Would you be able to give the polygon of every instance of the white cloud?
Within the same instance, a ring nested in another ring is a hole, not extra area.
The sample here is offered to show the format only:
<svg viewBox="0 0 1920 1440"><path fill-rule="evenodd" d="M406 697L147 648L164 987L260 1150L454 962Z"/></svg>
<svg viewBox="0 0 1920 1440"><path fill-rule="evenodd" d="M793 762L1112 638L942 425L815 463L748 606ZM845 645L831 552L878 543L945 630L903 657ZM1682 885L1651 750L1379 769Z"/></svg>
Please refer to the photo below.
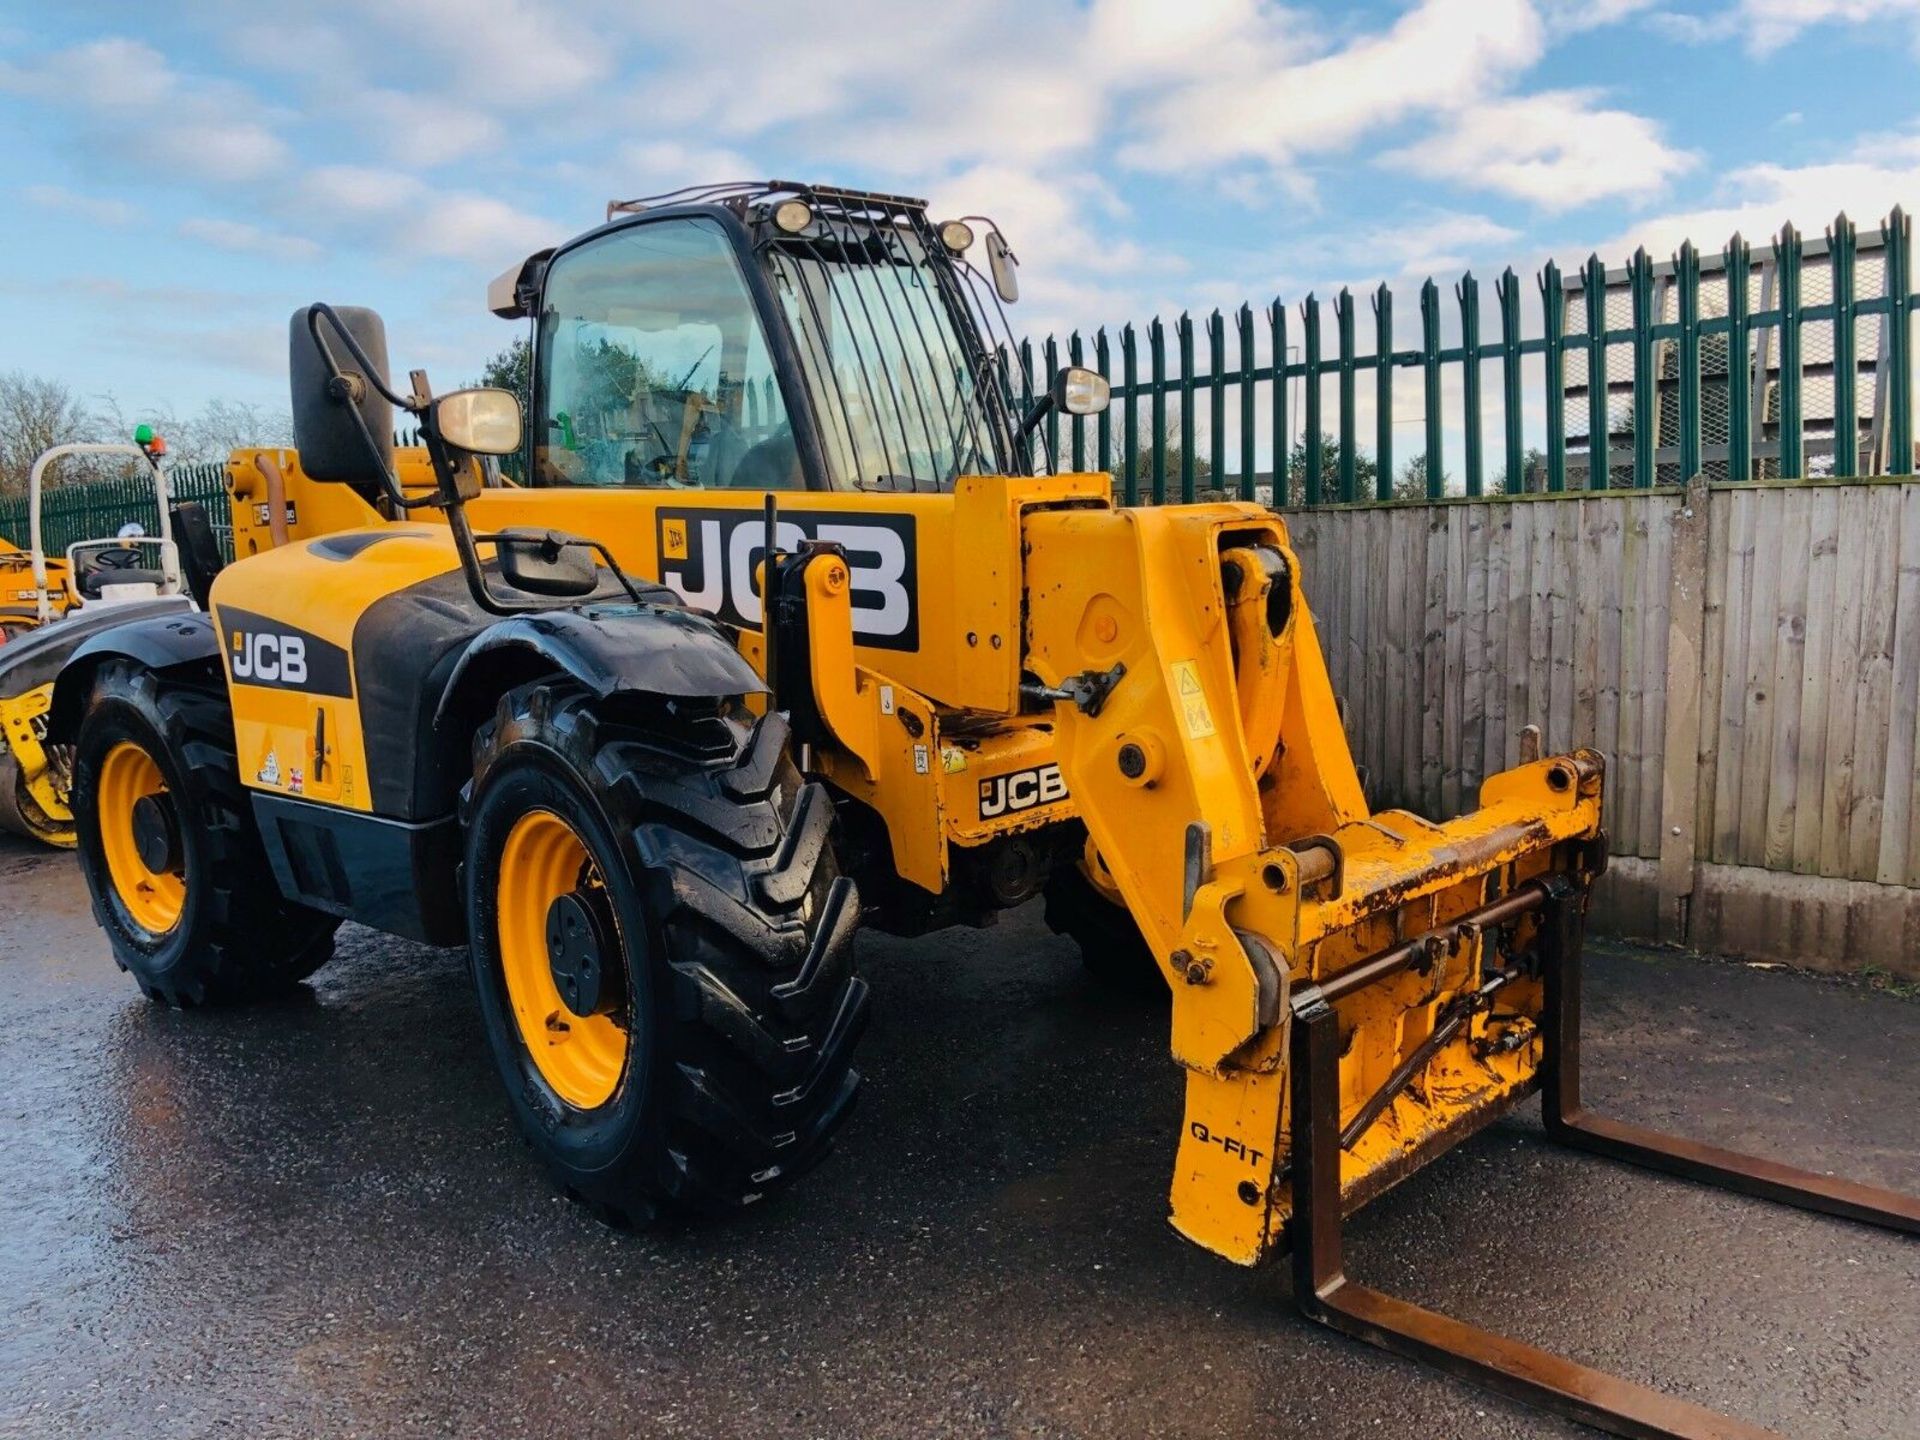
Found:
<svg viewBox="0 0 1920 1440"><path fill-rule="evenodd" d="M465 260L501 269L524 258L529 252L560 242L583 228L577 225L558 226L488 195L438 190L424 196L420 213L408 222L402 244L424 255Z"/></svg>
<svg viewBox="0 0 1920 1440"><path fill-rule="evenodd" d="M657 139L632 143L621 147L614 167L617 178L608 199L635 198L651 193L662 193L692 183L708 183L765 178L765 167L734 149L668 139Z"/></svg>
<svg viewBox="0 0 1920 1440"><path fill-rule="evenodd" d="M391 253L462 260L501 268L532 251L564 238L572 232L490 196L435 187L405 172L374 167L333 165L314 168L304 175L286 211L300 231L336 230Z"/></svg>
<svg viewBox="0 0 1920 1440"><path fill-rule="evenodd" d="M0 88L72 110L80 118L75 137L91 162L116 169L149 167L163 169L171 176L188 176L219 182L245 181L265 174L288 161L287 147L274 130L258 119L254 98L235 85L182 75L159 50L139 40L111 36L40 56L26 64L0 63Z"/></svg>
<svg viewBox="0 0 1920 1440"><path fill-rule="evenodd" d="M177 233L186 238L200 241L217 249L232 253L257 255L280 260L301 261L317 258L322 252L320 246L306 237L276 232L245 222L212 217L198 217L181 221Z"/></svg>
<svg viewBox="0 0 1920 1440"><path fill-rule="evenodd" d="M427 187L418 178L401 171L368 166L337 164L309 168L298 181L296 205L320 224L343 217L391 216L402 210L410 200Z"/></svg>
<svg viewBox="0 0 1920 1440"><path fill-rule="evenodd" d="M1658 0L1544 0L1543 12L1549 28L1557 34L1574 33L1610 25L1650 9Z"/></svg>
<svg viewBox="0 0 1920 1440"><path fill-rule="evenodd" d="M1264 53L1304 58L1317 24L1305 11L1273 7L1263 16L1259 8L1242 0L1191 0L1182 4L1168 4L1161 0L1095 0L1086 21L1086 50L1108 77L1134 83L1159 79L1195 80L1220 66L1222 58L1248 46L1258 46Z"/></svg>
<svg viewBox="0 0 1920 1440"><path fill-rule="evenodd" d="M905 13L893 0L844 0L828 14L806 5L769 6L756 0L711 0L700 6L663 9L639 16L632 46L656 57L648 82L610 100L620 118L655 139L662 115L674 117L670 133L709 145L740 146L756 140L864 172L914 176L988 160L1031 162L1085 149L1101 140L1110 94L1087 18L1067 6L1003 0L913 8Z"/></svg>
<svg viewBox="0 0 1920 1440"><path fill-rule="evenodd" d="M388 46L334 45L325 66L338 77L363 74L371 60L398 60L412 82L435 70L445 75L449 92L508 107L578 107L604 99L602 84L614 69L616 40L621 32L617 14L599 14L600 7L533 0L415 0L398 7L385 0L348 0L357 24L388 36Z"/></svg>
<svg viewBox="0 0 1920 1440"><path fill-rule="evenodd" d="M1311 291L1325 298L1345 287L1358 293L1371 290L1384 279L1396 283L1397 293L1412 295L1405 283L1450 276L1508 259L1524 238L1520 232L1481 214L1438 208L1415 207L1381 222L1337 234L1316 232L1279 250L1255 255L1237 265L1241 278L1222 288L1243 293L1282 294L1297 299Z"/></svg>
<svg viewBox="0 0 1920 1440"><path fill-rule="evenodd" d="M1412 174L1439 176L1459 184L1496 191L1554 211L1606 199L1640 199L1657 192L1671 179L1697 164L1697 157L1666 144L1659 126L1641 115L1599 106L1596 91L1564 90L1474 103L1452 118L1446 128L1383 157L1386 163Z"/></svg>
<svg viewBox="0 0 1920 1440"><path fill-rule="evenodd" d="M29 64L0 63L0 89L95 110L152 114L177 93L177 78L163 55L145 42L123 37L111 37L80 44L36 58Z"/></svg>
<svg viewBox="0 0 1920 1440"><path fill-rule="evenodd" d="M25 188L21 193L29 202L39 208L58 213L71 214L98 226L122 227L130 225L140 218L140 209L125 200L77 193L61 186L49 184L36 184Z"/></svg>
<svg viewBox="0 0 1920 1440"><path fill-rule="evenodd" d="M1491 253L1497 253L1521 241L1521 232L1480 215L1440 210L1367 232L1349 247L1349 253L1365 254L1378 266L1395 267L1400 276L1423 278L1462 271Z"/></svg>
<svg viewBox="0 0 1920 1440"><path fill-rule="evenodd" d="M1281 15L1202 71L1144 107L1139 136L1121 150L1122 160L1153 170L1174 172L1253 161L1284 168L1302 155L1345 148L1369 131L1416 114L1456 110L1471 96L1497 90L1543 53L1545 31L1528 0L1424 0L1384 32L1361 36L1329 54L1303 60L1294 54Z"/></svg>
<svg viewBox="0 0 1920 1440"><path fill-rule="evenodd" d="M223 115L203 119L177 118L127 136L130 149L150 166L158 167L170 175L187 174L218 182L242 182L264 176L288 161L287 147L279 137L259 124L236 122Z"/></svg>
<svg viewBox="0 0 1920 1440"><path fill-rule="evenodd" d="M1765 58L1797 39L1807 29L1827 23L1858 24L1905 18L1914 22L1909 41L1920 46L1920 0L1740 0L1713 14L1661 13L1651 18L1656 28L1687 43L1708 44L1743 36L1748 52Z"/></svg>
<svg viewBox="0 0 1920 1440"><path fill-rule="evenodd" d="M356 95L349 108L363 119L367 130L386 155L398 162L424 167L438 167L499 145L505 135L501 123L485 111L456 98L372 88Z"/></svg>
<svg viewBox="0 0 1920 1440"><path fill-rule="evenodd" d="M1789 221L1808 234L1819 234L1843 210L1864 228L1874 227L1896 205L1906 206L1910 214L1920 201L1920 133L1893 140L1877 135L1862 141L1855 152L1804 166L1761 164L1734 170L1727 176L1714 203L1646 217L1596 249L1605 257L1623 256L1642 245L1658 257L1670 253L1687 237L1710 252L1737 230L1758 247Z"/></svg>
<svg viewBox="0 0 1920 1440"><path fill-rule="evenodd" d="M1738 17L1746 31L1749 48L1756 54L1767 55L1796 39L1806 28L1827 22L1860 23L1903 17L1920 22L1920 0L1742 0Z"/></svg>

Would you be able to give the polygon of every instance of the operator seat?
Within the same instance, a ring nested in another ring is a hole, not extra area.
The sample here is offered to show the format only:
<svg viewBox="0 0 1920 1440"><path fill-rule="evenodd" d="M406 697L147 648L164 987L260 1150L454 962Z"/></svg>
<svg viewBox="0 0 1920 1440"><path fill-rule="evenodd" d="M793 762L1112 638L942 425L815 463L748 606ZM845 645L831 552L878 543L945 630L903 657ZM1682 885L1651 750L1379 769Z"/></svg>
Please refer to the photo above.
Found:
<svg viewBox="0 0 1920 1440"><path fill-rule="evenodd" d="M734 470L728 487L761 490L784 490L805 488L796 446L790 427L783 425L778 432L748 449Z"/></svg>

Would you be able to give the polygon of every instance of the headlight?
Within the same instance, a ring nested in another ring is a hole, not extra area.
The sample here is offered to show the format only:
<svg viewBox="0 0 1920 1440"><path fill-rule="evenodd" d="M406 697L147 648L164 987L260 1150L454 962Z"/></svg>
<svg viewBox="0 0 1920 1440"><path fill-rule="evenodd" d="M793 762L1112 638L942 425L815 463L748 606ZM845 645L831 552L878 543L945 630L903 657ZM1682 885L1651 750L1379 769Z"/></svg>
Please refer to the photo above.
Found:
<svg viewBox="0 0 1920 1440"><path fill-rule="evenodd" d="M945 248L956 255L964 254L972 245L975 237L972 228L963 220L950 220L939 225L938 230L939 237Z"/></svg>

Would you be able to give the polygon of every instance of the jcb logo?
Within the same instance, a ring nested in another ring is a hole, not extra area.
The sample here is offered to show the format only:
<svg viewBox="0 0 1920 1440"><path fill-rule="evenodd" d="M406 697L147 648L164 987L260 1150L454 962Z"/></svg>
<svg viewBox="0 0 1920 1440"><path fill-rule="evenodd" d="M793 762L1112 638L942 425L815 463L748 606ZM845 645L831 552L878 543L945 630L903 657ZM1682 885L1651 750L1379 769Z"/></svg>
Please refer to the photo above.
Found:
<svg viewBox="0 0 1920 1440"><path fill-rule="evenodd" d="M782 551L794 551L810 539L844 547L852 579L852 625L858 645L911 651L917 649L917 550L913 517L780 508L775 541ZM675 590L690 606L747 629L760 627L762 606L756 575L765 548L766 524L760 511L714 507L658 511L661 582Z"/></svg>
<svg viewBox="0 0 1920 1440"><path fill-rule="evenodd" d="M282 682L290 686L304 686L308 677L305 642L300 636L235 631L232 636L233 655L232 672L235 679L270 684Z"/></svg>
<svg viewBox="0 0 1920 1440"><path fill-rule="evenodd" d="M223 633L231 679L236 684L350 698L353 694L348 656L343 647L269 617L228 607L217 607L217 619Z"/></svg>
<svg viewBox="0 0 1920 1440"><path fill-rule="evenodd" d="M979 811L981 819L990 819L1062 801L1068 797L1068 789L1057 764L1048 764L981 780L979 784Z"/></svg>

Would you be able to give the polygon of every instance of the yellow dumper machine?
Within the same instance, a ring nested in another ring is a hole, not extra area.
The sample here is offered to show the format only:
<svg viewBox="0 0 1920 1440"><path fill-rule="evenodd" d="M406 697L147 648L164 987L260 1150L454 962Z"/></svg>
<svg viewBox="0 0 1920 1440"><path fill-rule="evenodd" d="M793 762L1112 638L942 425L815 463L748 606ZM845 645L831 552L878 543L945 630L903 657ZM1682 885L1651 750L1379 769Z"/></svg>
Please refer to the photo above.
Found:
<svg viewBox="0 0 1920 1440"><path fill-rule="evenodd" d="M299 980L325 960L340 917L468 950L506 1098L533 1148L569 1192L611 1219L732 1211L779 1189L823 1157L849 1108L867 996L850 951L860 921L905 933L979 923L1039 895L1101 979L1165 986L1188 1098L1171 1181L1171 1222L1193 1242L1245 1266L1291 1251L1296 1300L1311 1317L1625 1436L1748 1436L1757 1430L1389 1298L1345 1279L1342 1217L1539 1089L1555 1139L1799 1205L1912 1231L1915 1201L1637 1131L1587 1115L1578 1099L1580 944L1587 893L1606 862L1599 755L1541 756L1487 781L1478 810L1443 824L1366 805L1281 516L1251 503L1120 509L1105 474L1052 474L1041 421L1103 408L1106 382L1070 367L1030 399L1012 379L1002 306L1018 293L1012 253L986 221L932 222L919 200L771 181L614 204L606 224L503 275L490 304L535 326L531 414L505 392L396 387L372 312L312 305L290 325L297 452L239 452L232 461L236 559L205 587L203 614L120 628L87 642L58 679L50 727L73 750L79 853L114 954L151 996L178 1005L236 999ZM393 451L396 406L424 448ZM503 481L486 457L518 455L524 479Z"/></svg>

